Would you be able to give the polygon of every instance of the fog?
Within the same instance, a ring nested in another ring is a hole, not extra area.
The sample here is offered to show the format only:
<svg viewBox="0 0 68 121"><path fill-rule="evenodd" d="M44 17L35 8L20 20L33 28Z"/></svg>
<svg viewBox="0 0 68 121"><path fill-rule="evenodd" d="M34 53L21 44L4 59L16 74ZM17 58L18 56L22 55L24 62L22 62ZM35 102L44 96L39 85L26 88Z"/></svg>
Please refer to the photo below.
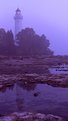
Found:
<svg viewBox="0 0 68 121"><path fill-rule="evenodd" d="M14 33L14 20L13 16L14 18L15 10L18 8L20 8L22 12L23 18L23 28L28 27L33 27L36 32L37 33L41 35L41 34L45 34L46 36L49 40L51 44L50 47L55 53L56 54L61 55L59 54L65 55L63 54L67 55L68 53L68 0L0 0L0 28L5 28L6 30L11 29Z"/></svg>

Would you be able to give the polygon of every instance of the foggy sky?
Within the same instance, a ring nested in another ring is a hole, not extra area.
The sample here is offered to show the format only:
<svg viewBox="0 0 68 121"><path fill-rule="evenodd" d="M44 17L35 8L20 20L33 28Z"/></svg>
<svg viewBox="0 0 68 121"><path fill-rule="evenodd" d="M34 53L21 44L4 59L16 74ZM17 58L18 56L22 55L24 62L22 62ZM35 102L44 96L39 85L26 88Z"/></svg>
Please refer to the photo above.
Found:
<svg viewBox="0 0 68 121"><path fill-rule="evenodd" d="M50 40L51 46L50 45L51 49L56 53L54 54L68 54L68 0L0 0L0 28L5 28L7 30L9 29L10 30L11 28L14 33L14 19L13 19L15 12L16 9L19 8L21 9L23 16L23 28L28 27L33 27L36 32L37 33L41 35L41 34L45 34L48 39Z"/></svg>

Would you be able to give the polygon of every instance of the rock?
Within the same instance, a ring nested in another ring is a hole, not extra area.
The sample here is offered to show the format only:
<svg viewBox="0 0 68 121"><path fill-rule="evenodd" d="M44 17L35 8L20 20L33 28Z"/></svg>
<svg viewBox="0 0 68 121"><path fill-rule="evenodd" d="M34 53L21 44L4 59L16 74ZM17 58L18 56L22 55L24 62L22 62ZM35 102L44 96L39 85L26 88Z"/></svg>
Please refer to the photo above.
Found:
<svg viewBox="0 0 68 121"><path fill-rule="evenodd" d="M19 117L23 116L22 117L24 116L31 115L33 114L29 112L24 112L18 113L20 112L15 112L10 115Z"/></svg>
<svg viewBox="0 0 68 121"><path fill-rule="evenodd" d="M63 118L59 117L60 116L55 116L51 114L48 114L45 119L45 121L64 121Z"/></svg>
<svg viewBox="0 0 68 121"><path fill-rule="evenodd" d="M18 112L14 113L11 115L17 117L18 121L32 121L32 113L28 112L16 113Z"/></svg>
<svg viewBox="0 0 68 121"><path fill-rule="evenodd" d="M2 87L4 86L0 84L0 89L4 88Z"/></svg>
<svg viewBox="0 0 68 121"><path fill-rule="evenodd" d="M33 95L36 97L41 93L39 92L35 92Z"/></svg>
<svg viewBox="0 0 68 121"><path fill-rule="evenodd" d="M45 119L46 115L44 114L38 113L34 116L36 116L36 118L41 119Z"/></svg>
<svg viewBox="0 0 68 121"><path fill-rule="evenodd" d="M64 121L61 117L52 115L53 114L44 115L46 114L36 113L24 112L20 113L16 112L14 113L13 113L9 116L5 116L0 118L0 121Z"/></svg>

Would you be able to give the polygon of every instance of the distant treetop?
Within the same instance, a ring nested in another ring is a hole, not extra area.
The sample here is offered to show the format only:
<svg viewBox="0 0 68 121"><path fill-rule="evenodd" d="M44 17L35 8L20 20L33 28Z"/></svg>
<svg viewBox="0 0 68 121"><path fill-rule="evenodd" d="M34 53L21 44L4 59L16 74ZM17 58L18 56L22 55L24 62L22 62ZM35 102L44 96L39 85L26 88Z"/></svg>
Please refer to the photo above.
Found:
<svg viewBox="0 0 68 121"><path fill-rule="evenodd" d="M16 12L20 12L21 11L18 7L16 10Z"/></svg>

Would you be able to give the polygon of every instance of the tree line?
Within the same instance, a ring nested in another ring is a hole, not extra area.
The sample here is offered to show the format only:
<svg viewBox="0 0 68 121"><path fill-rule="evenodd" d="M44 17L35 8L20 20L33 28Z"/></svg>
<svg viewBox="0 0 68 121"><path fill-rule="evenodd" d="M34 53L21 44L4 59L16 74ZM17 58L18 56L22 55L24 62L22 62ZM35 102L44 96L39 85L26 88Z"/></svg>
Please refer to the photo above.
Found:
<svg viewBox="0 0 68 121"><path fill-rule="evenodd" d="M53 51L49 48L50 44L49 40L48 40L44 34L40 36L37 34L35 32L32 28L28 28L22 29L22 31L17 34L16 38L15 40L13 34L11 30L6 32L2 27L0 30L0 55L11 56L35 56L40 55L38 56L45 55L53 55Z"/></svg>

